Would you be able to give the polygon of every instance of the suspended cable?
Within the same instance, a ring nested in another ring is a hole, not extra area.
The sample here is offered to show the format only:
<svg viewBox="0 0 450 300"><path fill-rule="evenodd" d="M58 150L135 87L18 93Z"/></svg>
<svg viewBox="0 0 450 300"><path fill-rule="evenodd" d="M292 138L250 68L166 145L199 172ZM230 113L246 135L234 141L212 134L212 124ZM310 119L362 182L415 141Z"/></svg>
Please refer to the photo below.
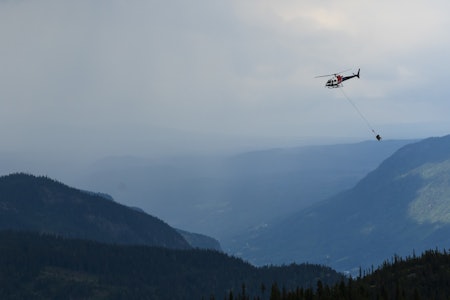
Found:
<svg viewBox="0 0 450 300"><path fill-rule="evenodd" d="M338 88L344 96L353 107L360 116L365 122L371 132L375 134L377 140L381 141L381 136L375 131L367 119L358 108L355 104L347 95L344 91L342 87Z"/></svg>

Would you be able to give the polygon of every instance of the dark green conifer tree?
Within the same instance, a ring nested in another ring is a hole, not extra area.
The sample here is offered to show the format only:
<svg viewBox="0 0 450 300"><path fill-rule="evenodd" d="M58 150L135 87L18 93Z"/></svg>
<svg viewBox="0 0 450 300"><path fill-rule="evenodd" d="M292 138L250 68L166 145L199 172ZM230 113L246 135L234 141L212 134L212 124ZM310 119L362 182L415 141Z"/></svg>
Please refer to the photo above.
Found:
<svg viewBox="0 0 450 300"><path fill-rule="evenodd" d="M272 284L270 300L281 300L281 293L279 288L276 282Z"/></svg>

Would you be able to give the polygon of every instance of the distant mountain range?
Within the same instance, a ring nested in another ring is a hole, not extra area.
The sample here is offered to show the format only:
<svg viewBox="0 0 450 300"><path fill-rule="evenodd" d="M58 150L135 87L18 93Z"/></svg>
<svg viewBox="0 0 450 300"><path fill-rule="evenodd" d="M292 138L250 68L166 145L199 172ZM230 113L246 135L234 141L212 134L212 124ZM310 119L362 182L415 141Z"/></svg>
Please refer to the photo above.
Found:
<svg viewBox="0 0 450 300"><path fill-rule="evenodd" d="M205 156L197 157L190 156L161 160L154 160L131 157L115 157L104 159L91 166L78 185L91 190L106 192L122 202L133 203L146 211L163 219L176 227L207 234L219 239L225 250L230 238L250 228L258 227L284 217L293 212L307 207L313 203L327 198L352 187L361 179L402 146L414 141L411 140L386 140L381 143L372 141L350 144L309 146L261 150L226 156L214 157Z"/></svg>
<svg viewBox="0 0 450 300"><path fill-rule="evenodd" d="M45 177L38 177L26 174L12 174L7 176L0 177L0 229L12 229L54 234L66 237L73 237L120 244L137 244L170 248L174 249L207 248L220 249L220 245L211 238L202 235L194 234L184 231L180 232L171 227L161 220L136 209L113 202L111 196L79 190Z"/></svg>
<svg viewBox="0 0 450 300"><path fill-rule="evenodd" d="M439 138L431 138L404 146L387 159L376 169L360 181L355 187L298 212L274 224L243 235L235 240L234 251L255 264L277 264L295 261L305 261L330 265L340 271L353 271L361 267L377 266L384 260L395 255L407 255L415 251L423 251L430 248L450 246L450 135Z"/></svg>

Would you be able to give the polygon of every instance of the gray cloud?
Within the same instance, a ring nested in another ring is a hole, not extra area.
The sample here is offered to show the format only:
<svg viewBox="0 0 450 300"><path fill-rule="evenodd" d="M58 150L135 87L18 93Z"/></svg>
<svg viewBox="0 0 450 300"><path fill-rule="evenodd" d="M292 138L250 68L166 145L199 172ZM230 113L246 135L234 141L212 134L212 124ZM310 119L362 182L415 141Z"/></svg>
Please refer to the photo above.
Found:
<svg viewBox="0 0 450 300"><path fill-rule="evenodd" d="M210 136L279 137L303 138L325 136L371 138L364 124L338 91L325 90L321 81L313 76L361 66L361 80L350 81L345 88L374 126L393 138L414 137L417 125L434 123L423 135L442 134L442 126L449 126L450 104L445 99L448 93L445 83L449 45L444 31L448 26L449 3L442 1L401 1L394 3L386 1L321 1L317 2L295 1L141 1L22 1L0 1L0 34L2 41L0 60L0 92L2 107L0 111L0 131L6 150L29 148L44 152L61 152L87 155L148 153L155 149L181 149L186 142L182 137L195 133L205 137L198 142L198 148L208 145Z"/></svg>

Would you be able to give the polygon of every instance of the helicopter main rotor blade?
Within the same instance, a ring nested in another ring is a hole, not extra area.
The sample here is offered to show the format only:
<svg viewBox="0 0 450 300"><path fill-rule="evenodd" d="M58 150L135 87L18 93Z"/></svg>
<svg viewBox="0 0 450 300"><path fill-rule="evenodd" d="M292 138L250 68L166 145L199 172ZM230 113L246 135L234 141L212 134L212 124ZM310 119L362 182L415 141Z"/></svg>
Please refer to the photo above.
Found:
<svg viewBox="0 0 450 300"><path fill-rule="evenodd" d="M341 71L335 74L338 74L350 71L351 69L352 71L351 67L350 69L348 69Z"/></svg>
<svg viewBox="0 0 450 300"><path fill-rule="evenodd" d="M315 76L314 78L328 77L336 75L337 74L328 74L330 75L325 75Z"/></svg>
<svg viewBox="0 0 450 300"><path fill-rule="evenodd" d="M325 75L315 76L314 78L326 77L335 76L342 73L350 71L352 69L347 69L336 73Z"/></svg>

